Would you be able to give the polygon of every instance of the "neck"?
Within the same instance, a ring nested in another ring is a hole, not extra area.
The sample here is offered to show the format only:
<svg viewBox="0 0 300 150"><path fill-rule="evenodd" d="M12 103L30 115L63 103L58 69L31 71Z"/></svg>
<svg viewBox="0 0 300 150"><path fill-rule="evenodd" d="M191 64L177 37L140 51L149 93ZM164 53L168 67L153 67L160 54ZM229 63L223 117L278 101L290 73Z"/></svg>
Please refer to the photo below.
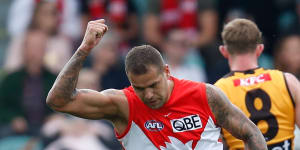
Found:
<svg viewBox="0 0 300 150"><path fill-rule="evenodd" d="M27 65L26 68L27 72L31 75L33 76L40 75L41 71L42 66L41 68L41 66L33 65Z"/></svg>
<svg viewBox="0 0 300 150"><path fill-rule="evenodd" d="M228 60L229 62L230 70L233 71L245 71L250 69L257 68L258 66L257 58L255 54L242 54L240 55L230 56Z"/></svg>

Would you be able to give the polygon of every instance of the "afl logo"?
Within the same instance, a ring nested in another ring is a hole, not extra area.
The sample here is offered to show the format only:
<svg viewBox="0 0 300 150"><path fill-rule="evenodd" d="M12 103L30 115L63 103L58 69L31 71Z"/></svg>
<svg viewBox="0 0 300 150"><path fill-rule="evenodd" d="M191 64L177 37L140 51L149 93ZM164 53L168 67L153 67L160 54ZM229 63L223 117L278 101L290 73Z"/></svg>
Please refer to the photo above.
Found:
<svg viewBox="0 0 300 150"><path fill-rule="evenodd" d="M153 120L148 120L147 123L146 121L144 125L145 127L146 128L150 131L159 131L163 129L164 127L163 123L159 121Z"/></svg>

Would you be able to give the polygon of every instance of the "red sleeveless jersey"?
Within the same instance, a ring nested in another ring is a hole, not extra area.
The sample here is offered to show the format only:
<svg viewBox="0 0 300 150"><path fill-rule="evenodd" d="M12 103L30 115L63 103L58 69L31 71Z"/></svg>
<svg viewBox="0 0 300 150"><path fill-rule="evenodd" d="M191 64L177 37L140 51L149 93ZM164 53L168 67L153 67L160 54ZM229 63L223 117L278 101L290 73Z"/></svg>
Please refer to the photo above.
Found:
<svg viewBox="0 0 300 150"><path fill-rule="evenodd" d="M135 93L132 87L123 89L128 101L130 114L129 115L129 123L125 132L121 135L117 134L117 137L125 149L132 150L152 150L156 149L165 150L222 150L223 148L222 142L219 140L220 132L220 128L216 126L216 121L209 107L206 96L206 88L204 83L195 82L186 80L181 80L171 77L174 82L174 88L168 101L159 109L151 109L142 102Z"/></svg>

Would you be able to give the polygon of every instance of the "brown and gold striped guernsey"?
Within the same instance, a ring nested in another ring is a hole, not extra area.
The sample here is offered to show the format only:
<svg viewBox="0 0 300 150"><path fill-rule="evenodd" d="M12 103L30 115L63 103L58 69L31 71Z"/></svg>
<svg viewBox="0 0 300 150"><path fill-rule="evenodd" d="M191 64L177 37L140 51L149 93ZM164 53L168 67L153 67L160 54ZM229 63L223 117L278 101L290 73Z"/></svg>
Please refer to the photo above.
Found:
<svg viewBox="0 0 300 150"><path fill-rule="evenodd" d="M268 149L274 149L291 150L293 146L295 120L294 107L294 102L287 87L283 72L276 70L266 70L263 68L256 68L256 69L245 71L237 71L231 72L216 82L215 85L222 89L233 104L240 108L259 128L262 132L268 144ZM230 150L239 149L243 149L243 142L235 138L228 132L224 129L222 129L225 141L230 148Z"/></svg>

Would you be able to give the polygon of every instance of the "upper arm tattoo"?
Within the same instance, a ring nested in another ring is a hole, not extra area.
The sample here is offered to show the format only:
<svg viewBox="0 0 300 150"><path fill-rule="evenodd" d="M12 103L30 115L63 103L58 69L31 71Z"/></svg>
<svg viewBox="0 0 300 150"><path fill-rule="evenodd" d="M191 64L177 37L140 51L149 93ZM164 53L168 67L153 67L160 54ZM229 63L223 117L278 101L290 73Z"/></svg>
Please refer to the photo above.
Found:
<svg viewBox="0 0 300 150"><path fill-rule="evenodd" d="M211 108L212 111L215 116L217 123L218 124L224 128L227 129L237 130L238 128L231 126L231 124L234 118L231 116L229 116L233 114L231 114L230 105L232 105L228 100L224 93L215 87L211 85L207 85L206 87L208 103ZM238 119L242 119L239 124L239 127L243 127L246 119L244 117ZM239 135L235 135L239 138L241 138L241 136Z"/></svg>

